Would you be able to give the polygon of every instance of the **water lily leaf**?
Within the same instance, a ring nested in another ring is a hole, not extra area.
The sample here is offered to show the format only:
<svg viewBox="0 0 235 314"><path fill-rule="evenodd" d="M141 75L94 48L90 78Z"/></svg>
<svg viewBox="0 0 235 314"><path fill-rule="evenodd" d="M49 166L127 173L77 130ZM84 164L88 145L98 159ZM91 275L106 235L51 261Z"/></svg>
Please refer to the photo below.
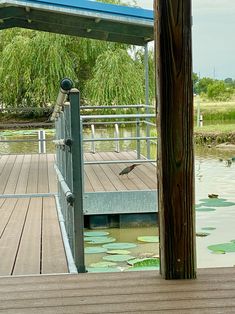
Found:
<svg viewBox="0 0 235 314"><path fill-rule="evenodd" d="M196 232L196 236L201 237L205 237L209 235L210 235L210 233L202 232Z"/></svg>
<svg viewBox="0 0 235 314"><path fill-rule="evenodd" d="M136 247L137 245L133 243L124 243L118 242L116 243L104 244L103 247L109 249L128 249Z"/></svg>
<svg viewBox="0 0 235 314"><path fill-rule="evenodd" d="M98 273L103 272L120 272L120 269L116 267L87 267L86 270L91 273L95 273L98 272Z"/></svg>
<svg viewBox="0 0 235 314"><path fill-rule="evenodd" d="M109 232L103 231L86 231L85 233L84 231L84 236L87 237L100 237L109 235Z"/></svg>
<svg viewBox="0 0 235 314"><path fill-rule="evenodd" d="M215 254L226 254L226 252L221 250L217 251L213 251L210 253Z"/></svg>
<svg viewBox="0 0 235 314"><path fill-rule="evenodd" d="M141 266L139 267L130 267L126 270L129 271L140 271L155 270L159 270L160 267L158 266Z"/></svg>
<svg viewBox="0 0 235 314"><path fill-rule="evenodd" d="M144 259L140 260L142 261L138 261L133 263L133 267L146 267L155 266L159 266L160 262L161 261L157 258L148 258Z"/></svg>
<svg viewBox="0 0 235 314"><path fill-rule="evenodd" d="M221 198L204 198L206 199L201 199L198 201L205 203L205 202L214 203L212 202L218 203L222 202L227 201L227 199Z"/></svg>
<svg viewBox="0 0 235 314"><path fill-rule="evenodd" d="M97 267L95 268L99 267L97 268L109 267L116 266L117 264L113 262L109 262L101 261L103 262L99 262L90 264L90 267Z"/></svg>
<svg viewBox="0 0 235 314"><path fill-rule="evenodd" d="M210 198L206 199L201 199L200 201L204 202L201 204L202 206L213 207L226 207L235 205L235 203L234 202L230 202L226 200L228 199L216 198Z"/></svg>
<svg viewBox="0 0 235 314"><path fill-rule="evenodd" d="M215 208L207 207L199 207L195 209L197 210L195 211L202 211L206 212L215 211L216 209Z"/></svg>
<svg viewBox="0 0 235 314"><path fill-rule="evenodd" d="M126 255L130 254L130 251L126 250L109 250L105 253L112 255Z"/></svg>
<svg viewBox="0 0 235 314"><path fill-rule="evenodd" d="M159 243L159 236L140 236L136 239L139 241L144 242L155 243Z"/></svg>
<svg viewBox="0 0 235 314"><path fill-rule="evenodd" d="M107 251L108 250L102 247L86 247L85 250L85 254L92 254L103 253Z"/></svg>
<svg viewBox="0 0 235 314"><path fill-rule="evenodd" d="M204 230L215 230L217 228L213 227L204 227L200 229Z"/></svg>
<svg viewBox="0 0 235 314"><path fill-rule="evenodd" d="M118 262L122 262L130 260L135 258L134 256L128 255L112 255L108 256L104 256L103 259L109 261Z"/></svg>
<svg viewBox="0 0 235 314"><path fill-rule="evenodd" d="M213 245L208 246L208 249L212 250L213 252L216 251L233 252L235 252L235 242L228 242L230 243L225 243Z"/></svg>
<svg viewBox="0 0 235 314"><path fill-rule="evenodd" d="M101 244L114 242L117 240L114 238L110 237L106 237L102 236L104 237L85 237L84 240L85 241L90 244Z"/></svg>

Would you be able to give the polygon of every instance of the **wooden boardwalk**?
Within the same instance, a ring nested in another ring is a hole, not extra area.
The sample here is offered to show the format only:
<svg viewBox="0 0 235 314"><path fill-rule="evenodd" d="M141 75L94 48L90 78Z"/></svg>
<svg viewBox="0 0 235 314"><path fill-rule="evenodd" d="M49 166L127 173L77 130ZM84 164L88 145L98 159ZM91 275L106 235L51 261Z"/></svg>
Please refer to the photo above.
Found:
<svg viewBox="0 0 235 314"><path fill-rule="evenodd" d="M112 313L127 313L143 314L148 313L171 314L202 314L235 313L235 268L219 268L215 269L204 269L198 270L198 279L194 280L167 280L161 279L157 271L140 272L110 273L67 275L50 275L0 278L0 313L9 314L62 314L103 313L107 314Z"/></svg>
<svg viewBox="0 0 235 314"><path fill-rule="evenodd" d="M24 198L14 198L0 199L0 276L11 275L41 274L64 273L68 273L66 258L58 220L54 197L38 197L32 198L26 197Z"/></svg>
<svg viewBox="0 0 235 314"><path fill-rule="evenodd" d="M50 193L57 193L57 188L56 177L54 169L55 154L33 154L31 155L2 155L0 158L0 194L19 194ZM124 168L131 164L115 164L85 165L85 192L119 191L136 190L156 190L157 182L156 173L156 169L152 164L148 163L146 164L142 164L136 168L130 173L129 178L126 176L119 176L119 172ZM104 153L98 153L94 154L85 152L84 159L88 161L111 160L131 160L136 157L134 152L125 152L121 153L108 152Z"/></svg>

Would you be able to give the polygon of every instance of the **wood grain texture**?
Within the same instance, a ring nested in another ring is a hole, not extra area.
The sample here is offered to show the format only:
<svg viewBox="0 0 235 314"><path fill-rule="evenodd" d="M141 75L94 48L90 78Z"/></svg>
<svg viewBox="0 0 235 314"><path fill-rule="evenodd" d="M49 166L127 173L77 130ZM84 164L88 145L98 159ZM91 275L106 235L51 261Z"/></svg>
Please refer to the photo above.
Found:
<svg viewBox="0 0 235 314"><path fill-rule="evenodd" d="M193 143L193 101L192 78L191 20L191 1L179 0L160 0L155 2L156 63L157 85L157 110L158 144L158 170L160 233L161 261L161 270L163 277L170 279L175 278L192 278L196 277L195 266L195 233L194 192L194 166Z"/></svg>
<svg viewBox="0 0 235 314"><path fill-rule="evenodd" d="M227 313L234 313L235 303L235 268L218 268L216 269L206 269L198 270L198 278L195 280L166 280L162 279L158 272L154 271L107 273L68 275L53 275L10 277L6 277L0 278L0 312L4 313L36 313L50 314L99 313L157 313L162 314L171 313L204 314Z"/></svg>

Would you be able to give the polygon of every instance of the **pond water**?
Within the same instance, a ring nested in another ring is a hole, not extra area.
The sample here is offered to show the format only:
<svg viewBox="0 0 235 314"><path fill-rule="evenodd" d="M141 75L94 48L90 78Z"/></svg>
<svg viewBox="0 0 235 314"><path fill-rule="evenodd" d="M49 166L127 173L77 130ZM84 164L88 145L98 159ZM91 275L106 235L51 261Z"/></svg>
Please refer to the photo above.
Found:
<svg viewBox="0 0 235 314"><path fill-rule="evenodd" d="M196 230L199 236L197 236L197 261L198 267L216 267L231 266L235 265L235 242L230 242L235 240L235 161L229 162L227 160L235 156L235 151L221 150L210 148L195 147L195 185L196 193L195 197L196 201ZM128 249L129 253L127 254L137 258L149 257L158 255L158 243L146 243L136 240L140 236L158 236L158 230L157 225L155 227L145 228L109 229L104 231L109 232L108 236L116 239L116 242L135 243L136 247ZM38 148L38 143L0 143L0 154L15 153L36 153ZM37 131L29 130L16 134L0 132L0 139L37 139ZM111 255L106 253L86 254L86 264L89 269L91 264L107 261L102 258ZM126 261L121 261L107 269L112 271L125 269L129 267ZM114 144L100 143L96 145L98 150L114 150ZM121 149L135 149L136 142L131 142L124 140L121 144ZM113 136L113 131L110 129L100 129L97 137ZM135 130L127 129L121 129L120 137L128 137L135 134ZM47 152L54 152L55 148L53 142L47 142ZM216 203L216 200L208 198L208 194L217 194L222 201ZM208 246L227 243L227 245L209 250ZM104 244L90 244L86 242L85 247L100 247ZM47 139L50 140L55 136L52 129L47 134ZM155 145L151 145L151 154L153 158L156 150ZM85 143L84 147L85 151L90 151L90 144ZM83 136L90 138L91 134L88 129ZM142 153L146 151L146 146L142 145Z"/></svg>

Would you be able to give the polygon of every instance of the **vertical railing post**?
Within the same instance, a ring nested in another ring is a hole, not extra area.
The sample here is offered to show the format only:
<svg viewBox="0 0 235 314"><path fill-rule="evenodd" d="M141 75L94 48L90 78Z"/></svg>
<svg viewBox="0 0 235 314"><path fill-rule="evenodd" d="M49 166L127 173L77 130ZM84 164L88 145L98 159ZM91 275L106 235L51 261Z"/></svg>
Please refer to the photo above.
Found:
<svg viewBox="0 0 235 314"><path fill-rule="evenodd" d="M120 136L119 131L119 127L118 123L115 123L114 127L115 125L115 129L114 136L116 138L119 138ZM119 153L120 151L120 142L118 139L116 140L115 141L115 152Z"/></svg>
<svg viewBox="0 0 235 314"><path fill-rule="evenodd" d="M73 187L72 192L74 196L74 202L73 206L74 212L74 257L76 266L79 273L85 272L84 251L84 239L83 232L84 228L83 205L83 184L82 161L83 156L81 136L82 133L80 121L80 92L76 89L71 89L69 96L70 100L71 113L70 114L72 147L71 145L72 161L72 183Z"/></svg>
<svg viewBox="0 0 235 314"><path fill-rule="evenodd" d="M137 117L136 120L136 137L139 138L140 136L140 118ZM140 159L140 152L141 148L140 141L138 138L136 141L136 145L137 159ZM137 107L137 113L139 113L139 109Z"/></svg>
<svg viewBox="0 0 235 314"><path fill-rule="evenodd" d="M91 136L93 140L95 139L95 125L93 124L91 124ZM91 151L94 155L96 151L95 148L95 141L93 141L91 143Z"/></svg>
<svg viewBox="0 0 235 314"><path fill-rule="evenodd" d="M46 144L45 140L46 138L45 134L45 130L39 130L38 133L38 146L39 154L47 153L46 152Z"/></svg>
<svg viewBox="0 0 235 314"><path fill-rule="evenodd" d="M146 43L144 47L145 54L144 55L145 74L145 102L146 108L145 110L146 114L149 114L149 72L148 55L148 43ZM151 140L147 139L147 159L150 159L150 141ZM146 136L149 137L150 137L150 127L148 123L146 125ZM147 123L149 119L150 118L146 118Z"/></svg>

